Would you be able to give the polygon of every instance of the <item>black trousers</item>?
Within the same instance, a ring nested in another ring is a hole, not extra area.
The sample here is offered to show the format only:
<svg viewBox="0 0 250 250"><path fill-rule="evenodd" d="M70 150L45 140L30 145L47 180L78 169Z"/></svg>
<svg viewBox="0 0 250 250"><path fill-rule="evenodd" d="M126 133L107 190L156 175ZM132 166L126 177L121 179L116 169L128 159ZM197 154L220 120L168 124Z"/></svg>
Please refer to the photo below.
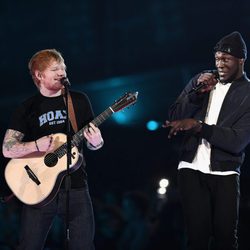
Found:
<svg viewBox="0 0 250 250"><path fill-rule="evenodd" d="M226 176L221 176L201 173L201 172L186 168L179 170L178 177L180 192L187 229L188 243L188 250L202 250L215 249L209 247L212 237L214 244L216 250L227 250L238 249L237 236L238 213L239 209L240 190L239 175L234 174Z"/></svg>
<svg viewBox="0 0 250 250"><path fill-rule="evenodd" d="M17 249L20 250L39 250L44 249L44 245L49 231L53 223L55 216L59 216L65 223L65 217L66 191L60 190L55 198L50 203L43 207L37 208L25 205L23 207L20 239L20 243ZM87 185L85 188L75 189L71 189L70 194L69 207L70 205L69 226L70 235L69 248L71 250L93 250L94 246L93 242L94 238L94 218L91 199L89 193Z"/></svg>

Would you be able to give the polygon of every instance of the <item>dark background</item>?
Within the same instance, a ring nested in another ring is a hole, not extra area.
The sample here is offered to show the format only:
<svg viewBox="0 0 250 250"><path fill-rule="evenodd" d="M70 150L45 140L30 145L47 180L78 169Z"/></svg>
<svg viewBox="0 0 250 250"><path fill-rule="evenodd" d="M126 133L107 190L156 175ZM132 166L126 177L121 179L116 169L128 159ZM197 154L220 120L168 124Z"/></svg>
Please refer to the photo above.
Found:
<svg viewBox="0 0 250 250"><path fill-rule="evenodd" d="M213 47L221 37L236 30L241 32L249 48L250 41L250 30L249 1L223 0L219 1L175 0L129 0L125 1L115 0L90 0L32 1L28 0L24 1L2 0L0 4L0 66L1 74L0 123L1 141L7 128L11 112L24 99L37 91L28 72L27 65L30 58L36 51L47 48L55 48L62 52L67 66L68 75L73 89L86 92L91 100L95 113L99 114L127 91L139 92L137 104L119 113L100 125L106 145L99 152L86 152L90 191L94 200L103 200L106 194L112 193L118 200L125 191L138 189L157 197L158 181L164 177L170 180L170 190L176 188L176 176L177 160L174 145L167 138L167 131L161 128L150 132L145 125L150 120L155 120L160 124L166 120L168 108L175 99L190 78L201 70L214 69ZM249 186L250 176L249 167L250 153L248 147L245 164L242 169L241 183L242 189L240 232L242 250L248 248L244 245L250 232L249 225L250 197ZM16 234L17 228L11 228L11 221L5 221L19 212L19 203L14 199L7 204L2 204L1 208L8 217L2 214L1 228L3 235ZM8 161L1 156L1 174L0 195L5 196L11 194L3 177L4 167ZM249 64L247 60L245 70L249 73ZM5 241L13 241L9 235ZM17 204L13 212L12 204Z"/></svg>

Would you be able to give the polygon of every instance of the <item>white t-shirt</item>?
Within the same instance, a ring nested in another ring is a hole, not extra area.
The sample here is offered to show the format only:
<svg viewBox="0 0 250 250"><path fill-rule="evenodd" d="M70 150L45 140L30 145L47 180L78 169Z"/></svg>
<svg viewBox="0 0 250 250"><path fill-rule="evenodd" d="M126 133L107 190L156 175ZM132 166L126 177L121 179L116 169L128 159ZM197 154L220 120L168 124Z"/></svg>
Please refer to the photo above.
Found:
<svg viewBox="0 0 250 250"><path fill-rule="evenodd" d="M197 150L196 155L192 163L184 162L186 161L181 161L178 166L178 169L187 168L200 171L207 174L222 175L224 175L239 174L235 171L212 171L210 165L211 146L209 142L205 139L202 139L202 141ZM231 85L231 83L223 84L219 82L219 83L216 84L214 89L210 92L209 101L208 105L205 119L205 123L211 125L216 125L221 108L221 107L224 100L225 96Z"/></svg>

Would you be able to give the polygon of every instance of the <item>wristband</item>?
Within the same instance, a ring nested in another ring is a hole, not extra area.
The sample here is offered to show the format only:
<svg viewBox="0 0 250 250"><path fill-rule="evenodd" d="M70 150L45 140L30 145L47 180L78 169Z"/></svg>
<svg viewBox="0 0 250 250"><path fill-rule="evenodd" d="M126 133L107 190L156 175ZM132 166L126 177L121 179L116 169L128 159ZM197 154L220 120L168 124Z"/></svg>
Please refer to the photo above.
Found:
<svg viewBox="0 0 250 250"><path fill-rule="evenodd" d="M36 139L35 141L35 145L38 152L40 152Z"/></svg>

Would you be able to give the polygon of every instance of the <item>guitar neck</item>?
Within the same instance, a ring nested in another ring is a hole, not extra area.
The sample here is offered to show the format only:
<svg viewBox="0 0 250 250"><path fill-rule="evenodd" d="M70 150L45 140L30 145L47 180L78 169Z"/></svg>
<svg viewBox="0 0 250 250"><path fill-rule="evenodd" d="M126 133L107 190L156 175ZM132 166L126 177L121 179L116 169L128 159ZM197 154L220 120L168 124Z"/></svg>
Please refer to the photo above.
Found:
<svg viewBox="0 0 250 250"><path fill-rule="evenodd" d="M110 107L105 110L105 111L100 114L94 119L90 122L92 123L96 126L98 127L101 124L113 114L114 112L111 107ZM78 146L80 143L84 138L84 133L83 133L86 128L88 128L88 124L81 129L73 136L72 143L73 145Z"/></svg>

